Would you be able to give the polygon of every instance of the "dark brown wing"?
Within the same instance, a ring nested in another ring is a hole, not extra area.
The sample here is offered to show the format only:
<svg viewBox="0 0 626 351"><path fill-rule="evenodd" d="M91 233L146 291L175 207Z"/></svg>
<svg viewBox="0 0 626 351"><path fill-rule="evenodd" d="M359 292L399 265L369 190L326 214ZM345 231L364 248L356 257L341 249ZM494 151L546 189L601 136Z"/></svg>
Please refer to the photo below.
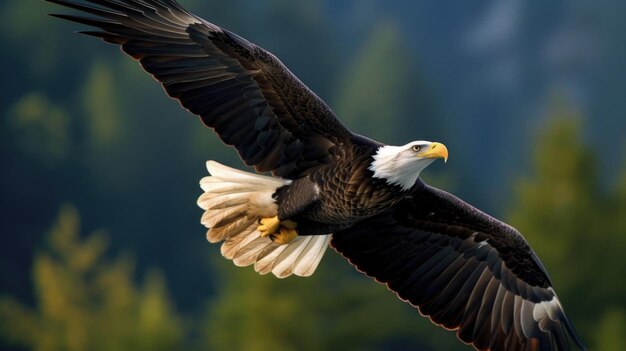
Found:
<svg viewBox="0 0 626 351"><path fill-rule="evenodd" d="M478 350L570 350L569 341L570 337L580 349L584 348L571 323L565 314L542 265L523 237L513 228L483 213L446 192L424 185L392 209L357 224L351 228L334 234L331 245L361 271L385 284L401 298L415 306L435 323L456 331L462 341L473 344Z"/></svg>
<svg viewBox="0 0 626 351"><path fill-rule="evenodd" d="M353 136L336 118L326 104L303 84L272 54L236 35L189 13L173 0L89 0L85 3L63 0L47 0L55 3L83 11L94 16L52 15L102 29L83 33L101 38L107 42L121 45L123 51L139 61L145 70L161 82L169 95L179 100L183 107L202 118L204 124L214 129L225 143L235 146L244 162L262 172L271 171L276 175L288 178L296 178L311 167L331 162L342 145L349 142Z"/></svg>

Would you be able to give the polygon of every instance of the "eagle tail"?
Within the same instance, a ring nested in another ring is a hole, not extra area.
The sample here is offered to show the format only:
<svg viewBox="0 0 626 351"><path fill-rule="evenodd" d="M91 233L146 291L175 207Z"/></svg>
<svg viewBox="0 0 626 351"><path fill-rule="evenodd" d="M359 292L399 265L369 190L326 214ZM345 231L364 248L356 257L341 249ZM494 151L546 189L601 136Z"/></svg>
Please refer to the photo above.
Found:
<svg viewBox="0 0 626 351"><path fill-rule="evenodd" d="M245 172L228 167L213 161L208 161L207 166L210 176L204 177L199 183L204 192L198 199L198 206L205 210L200 223L208 228L207 238L210 243L222 242L221 254L238 266L248 266L253 264L256 271L261 274L272 273L280 279L294 274L300 276L309 276L313 274L329 244L332 235L299 236L287 245L280 245L273 242L267 237L261 237L257 229L260 218L275 217L278 209L273 197L276 189L289 184L288 180Z"/></svg>

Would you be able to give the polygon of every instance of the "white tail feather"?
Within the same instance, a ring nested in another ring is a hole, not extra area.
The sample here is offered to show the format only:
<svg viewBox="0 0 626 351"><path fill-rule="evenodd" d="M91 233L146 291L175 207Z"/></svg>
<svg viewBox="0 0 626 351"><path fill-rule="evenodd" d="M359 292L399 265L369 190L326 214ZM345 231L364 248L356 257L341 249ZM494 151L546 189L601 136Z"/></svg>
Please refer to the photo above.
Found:
<svg viewBox="0 0 626 351"><path fill-rule="evenodd" d="M287 245L278 245L266 237L261 237L257 229L259 218L272 217L277 215L277 207L272 196L276 189L290 183L290 181L246 172L228 167L209 160L206 165L210 175L200 180L200 185L204 192L197 201L199 207L205 210L200 222L208 228L207 239L212 243L223 241L221 252L224 257L231 260L238 266L248 266L253 264L256 271L261 274L272 272L276 277L283 278L291 275L308 276L313 274L329 244L331 235L299 236Z"/></svg>

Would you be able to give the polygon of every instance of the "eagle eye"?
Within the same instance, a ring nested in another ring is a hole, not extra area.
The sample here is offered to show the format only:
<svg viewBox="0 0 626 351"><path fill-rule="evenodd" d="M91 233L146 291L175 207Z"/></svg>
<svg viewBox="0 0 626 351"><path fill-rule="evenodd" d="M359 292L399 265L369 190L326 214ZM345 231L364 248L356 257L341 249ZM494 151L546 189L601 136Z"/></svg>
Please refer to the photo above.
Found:
<svg viewBox="0 0 626 351"><path fill-rule="evenodd" d="M416 152L420 151L421 147L418 145L414 145L413 147L412 145L412 149L415 153Z"/></svg>

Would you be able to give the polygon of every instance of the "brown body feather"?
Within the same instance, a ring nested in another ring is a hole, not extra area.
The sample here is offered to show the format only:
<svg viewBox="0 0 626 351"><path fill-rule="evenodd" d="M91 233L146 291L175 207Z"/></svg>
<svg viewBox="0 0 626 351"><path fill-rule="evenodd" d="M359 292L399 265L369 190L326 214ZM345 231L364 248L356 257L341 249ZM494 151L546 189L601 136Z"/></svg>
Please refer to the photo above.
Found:
<svg viewBox="0 0 626 351"><path fill-rule="evenodd" d="M284 219L289 219L299 223L299 232L303 235L317 235L330 233L347 228L358 222L375 215L393 206L404 198L407 193L398 186L388 184L385 180L372 177L373 173L369 169L373 160L372 155L378 150L376 145L352 144L351 148L346 151L346 155L329 164L317 167L306 176L278 190L277 194L277 203L279 207L279 218Z"/></svg>

